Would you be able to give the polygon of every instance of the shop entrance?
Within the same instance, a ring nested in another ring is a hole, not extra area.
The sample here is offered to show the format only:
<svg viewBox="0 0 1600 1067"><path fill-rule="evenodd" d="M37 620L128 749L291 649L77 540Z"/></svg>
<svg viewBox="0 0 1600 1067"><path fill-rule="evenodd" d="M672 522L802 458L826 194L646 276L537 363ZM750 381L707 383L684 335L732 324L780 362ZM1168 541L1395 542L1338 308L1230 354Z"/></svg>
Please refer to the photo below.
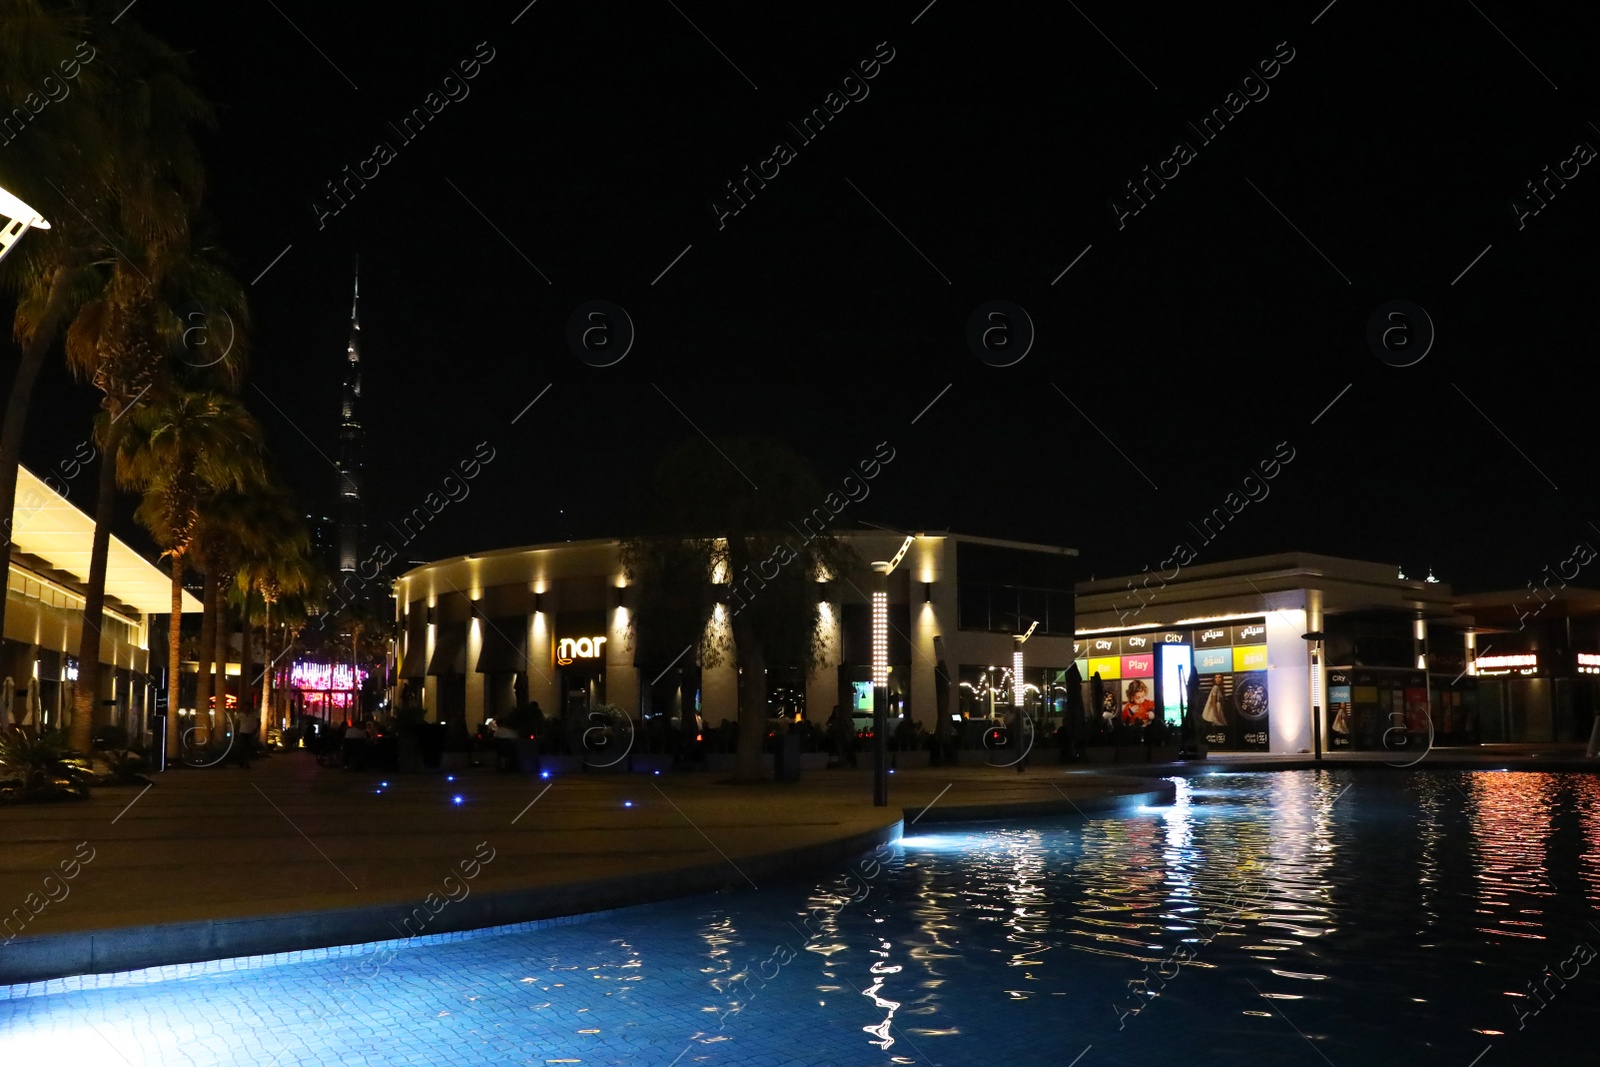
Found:
<svg viewBox="0 0 1600 1067"><path fill-rule="evenodd" d="M603 668L568 666L560 669L563 698L563 713L568 722L581 721L590 709L605 702L605 674Z"/></svg>

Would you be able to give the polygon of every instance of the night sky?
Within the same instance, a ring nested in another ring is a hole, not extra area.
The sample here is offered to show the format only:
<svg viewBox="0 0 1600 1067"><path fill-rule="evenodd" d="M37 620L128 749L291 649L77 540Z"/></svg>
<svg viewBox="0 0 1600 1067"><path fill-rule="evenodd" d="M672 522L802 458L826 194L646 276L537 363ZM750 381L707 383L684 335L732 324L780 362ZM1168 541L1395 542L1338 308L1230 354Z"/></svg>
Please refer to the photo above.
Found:
<svg viewBox="0 0 1600 1067"><path fill-rule="evenodd" d="M130 13L187 51L222 120L210 144L210 205L240 278L253 284L255 366L245 396L304 496L329 498L353 263L361 255L369 523L398 519L486 440L496 458L404 553L417 558L620 532L660 452L690 437L769 433L804 452L830 484L888 440L896 457L843 518L1076 546L1087 578L1153 568L1184 540L1202 563L1293 548L1392 562L1466 588L1519 587L1600 534L1592 496L1593 309L1600 174L1593 39L1570 6L1502 2L1396 5L1359 0L1213 5L1002 5L953 0L837 5L545 0L433 5L143 1ZM26 460L38 470L71 451L93 399L59 374L43 383ZM625 360L607 368L585 364L565 339L574 308L597 298L625 307L638 334ZM989 366L968 347L968 316L991 299L1024 307L1038 336L1020 363ZM1390 366L1367 343L1369 316L1395 299L1425 308L1438 336L1420 363ZM336 215L323 186L372 157L379 141L394 153ZM712 206L746 167L778 173L720 224ZM1546 168L1571 176L1520 222L1512 204ZM1208 545L1189 524L1250 491L1250 501ZM850 99L810 143L788 125L849 92ZM391 128L432 93L445 104L409 142ZM1140 209L1125 187L1146 169L1170 176ZM1209 142L1189 126L1216 108L1229 120ZM1245 479L1288 452L1270 482ZM766 165L781 140L794 157Z"/></svg>

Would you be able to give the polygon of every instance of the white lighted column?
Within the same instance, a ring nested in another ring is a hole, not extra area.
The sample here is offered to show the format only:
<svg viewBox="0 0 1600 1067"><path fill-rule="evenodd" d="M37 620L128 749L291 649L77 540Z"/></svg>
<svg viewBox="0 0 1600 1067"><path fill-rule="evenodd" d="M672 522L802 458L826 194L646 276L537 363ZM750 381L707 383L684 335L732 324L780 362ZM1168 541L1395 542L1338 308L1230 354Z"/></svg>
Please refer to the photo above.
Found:
<svg viewBox="0 0 1600 1067"><path fill-rule="evenodd" d="M1310 721L1311 669L1310 643L1303 636L1308 632L1304 590L1268 594L1264 599L1268 662L1269 748L1273 754L1311 753L1313 747Z"/></svg>
<svg viewBox="0 0 1600 1067"><path fill-rule="evenodd" d="M1020 636L1015 636L1012 657L1012 701L1013 707L1020 709L1024 707L1025 699L1025 692L1023 680L1023 643L1024 639Z"/></svg>
<svg viewBox="0 0 1600 1067"><path fill-rule="evenodd" d="M553 614L543 602L549 600L549 593L541 597L540 606L528 617L528 659L527 666L529 699L538 703L547 717L558 714L562 706L553 652Z"/></svg>
<svg viewBox="0 0 1600 1067"><path fill-rule="evenodd" d="M482 650L486 621L481 615L479 602L475 602L468 626L465 672L465 716L469 732L475 731L485 718L487 675L477 672L477 666Z"/></svg>
<svg viewBox="0 0 1600 1067"><path fill-rule="evenodd" d="M634 665L633 649L632 614L624 602L623 589L614 589L610 591L612 605L608 613L609 619L605 649L607 702L627 711L632 718L638 719L640 706L640 682L638 669Z"/></svg>
<svg viewBox="0 0 1600 1067"><path fill-rule="evenodd" d="M826 586L819 583L817 614L820 654L806 682L806 714L808 719L820 723L825 722L838 702L838 668L841 658L841 636L838 606L826 600ZM849 709L842 709L841 714L849 715Z"/></svg>

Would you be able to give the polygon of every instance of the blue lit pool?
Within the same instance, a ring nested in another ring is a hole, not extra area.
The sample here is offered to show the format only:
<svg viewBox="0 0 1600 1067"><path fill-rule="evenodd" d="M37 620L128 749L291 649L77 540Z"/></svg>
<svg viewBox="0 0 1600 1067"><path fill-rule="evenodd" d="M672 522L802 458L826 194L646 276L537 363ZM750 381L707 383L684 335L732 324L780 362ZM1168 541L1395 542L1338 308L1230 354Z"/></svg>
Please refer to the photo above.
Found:
<svg viewBox="0 0 1600 1067"><path fill-rule="evenodd" d="M1600 778L1523 773L1342 771L1207 775L1180 781L1177 805L1120 819L1041 821L1026 829L930 828L895 847L881 865L729 897L701 898L528 932L400 947L393 955L334 958L143 985L0 1000L0 1064L494 1064L793 1065L918 1064L1447 1065L1497 1067L1595 1047L1585 1025L1600 987L1600 852Z"/></svg>

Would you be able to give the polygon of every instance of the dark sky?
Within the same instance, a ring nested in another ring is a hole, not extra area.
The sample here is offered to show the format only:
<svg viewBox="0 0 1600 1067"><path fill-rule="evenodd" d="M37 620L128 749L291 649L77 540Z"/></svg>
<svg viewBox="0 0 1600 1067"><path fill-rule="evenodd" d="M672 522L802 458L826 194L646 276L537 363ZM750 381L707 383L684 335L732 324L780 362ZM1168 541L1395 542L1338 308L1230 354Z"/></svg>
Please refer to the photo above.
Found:
<svg viewBox="0 0 1600 1067"><path fill-rule="evenodd" d="M305 495L329 495L353 260L361 254L370 520L376 527L411 509L484 440L497 457L406 553L421 558L617 531L660 452L693 435L771 434L804 451L831 483L887 439L897 456L845 517L1078 546L1086 578L1155 567L1183 540L1205 561L1298 548L1429 568L1459 587L1518 587L1599 535L1590 422L1596 379L1592 332L1600 167L1585 165L1520 229L1511 201L1585 142L1600 149L1593 38L1565 5L1335 3L1129 6L903 2L863 5L545 1L426 5L144 1L130 13L188 51L222 121L211 143L211 205L245 282L290 248L252 288L256 365L246 395ZM638 334L625 360L604 369L579 361L564 338L572 310L592 298L624 306ZM1379 360L1365 337L1373 310L1401 298L1426 309L1438 336L1422 362L1399 368ZM966 344L968 316L989 299L1026 308L1038 337L1021 363L988 366ZM1122 228L1108 202L1181 140L1195 155ZM864 59L894 52L811 144L790 129ZM796 154L722 229L709 203L783 140ZM494 55L409 144L390 129L465 59ZM380 140L396 154L322 229L312 206L329 180L369 157ZM80 418L72 404L44 398L29 461L45 467ZM1209 144L1190 129L1255 70L1248 100ZM1190 525L1244 487L1260 493L1208 545ZM1294 456L1264 487L1245 478L1288 448ZM1264 82L1257 65L1292 53Z"/></svg>

